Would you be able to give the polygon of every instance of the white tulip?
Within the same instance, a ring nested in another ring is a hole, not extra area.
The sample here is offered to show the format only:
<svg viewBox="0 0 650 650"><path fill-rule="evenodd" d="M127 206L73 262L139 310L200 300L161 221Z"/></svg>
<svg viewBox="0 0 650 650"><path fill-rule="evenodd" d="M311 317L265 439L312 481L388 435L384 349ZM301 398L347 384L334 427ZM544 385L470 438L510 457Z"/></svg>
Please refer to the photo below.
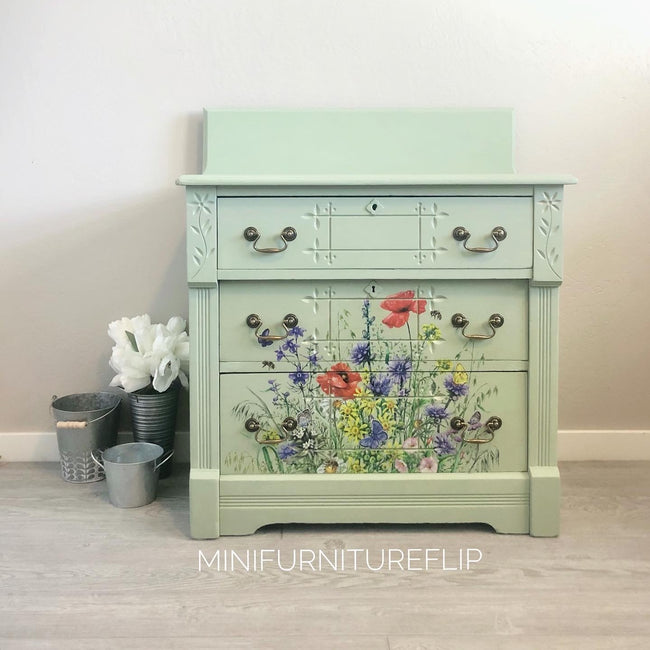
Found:
<svg viewBox="0 0 650 650"><path fill-rule="evenodd" d="M111 387L120 385L129 393L153 384L153 388L160 393L166 391L177 378L185 388L188 384L186 372L189 361L189 337L185 331L186 321L179 317L171 317L166 325L160 324L152 324L148 314L132 318L125 318L109 323L108 334L115 342L109 364L117 374L111 382Z"/></svg>

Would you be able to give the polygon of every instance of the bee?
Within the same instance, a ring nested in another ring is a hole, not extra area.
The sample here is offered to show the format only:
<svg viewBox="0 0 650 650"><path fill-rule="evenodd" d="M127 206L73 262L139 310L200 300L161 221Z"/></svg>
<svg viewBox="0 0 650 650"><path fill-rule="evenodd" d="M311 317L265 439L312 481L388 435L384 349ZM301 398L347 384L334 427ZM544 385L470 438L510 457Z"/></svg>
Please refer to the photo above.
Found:
<svg viewBox="0 0 650 650"><path fill-rule="evenodd" d="M437 320L441 320L442 319L442 315L440 311L436 310L432 310L430 313L431 317Z"/></svg>
<svg viewBox="0 0 650 650"><path fill-rule="evenodd" d="M262 368L266 367L272 370L273 369L275 369L275 366L274 362L270 361L263 361L262 364Z"/></svg>
<svg viewBox="0 0 650 650"><path fill-rule="evenodd" d="M324 467L324 473L336 473L339 467L338 461L334 459L330 459L325 462Z"/></svg>

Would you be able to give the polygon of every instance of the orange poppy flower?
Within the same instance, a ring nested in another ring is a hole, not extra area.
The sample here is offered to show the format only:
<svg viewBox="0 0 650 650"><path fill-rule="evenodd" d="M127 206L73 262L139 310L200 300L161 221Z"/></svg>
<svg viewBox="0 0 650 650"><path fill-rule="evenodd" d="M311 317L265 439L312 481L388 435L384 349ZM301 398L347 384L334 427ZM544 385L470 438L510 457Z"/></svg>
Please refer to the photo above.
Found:
<svg viewBox="0 0 650 650"><path fill-rule="evenodd" d="M340 362L333 365L330 370L316 377L318 383L323 391L327 394L344 399L351 399L354 395L358 384L361 380L361 375L353 371L345 362Z"/></svg>
<svg viewBox="0 0 650 650"><path fill-rule="evenodd" d="M391 313L381 321L390 328L401 327L407 323L411 312L418 314L424 313L426 306L426 299L420 299L414 300L414 290L406 290L387 297L388 298L380 303L380 307L391 312Z"/></svg>

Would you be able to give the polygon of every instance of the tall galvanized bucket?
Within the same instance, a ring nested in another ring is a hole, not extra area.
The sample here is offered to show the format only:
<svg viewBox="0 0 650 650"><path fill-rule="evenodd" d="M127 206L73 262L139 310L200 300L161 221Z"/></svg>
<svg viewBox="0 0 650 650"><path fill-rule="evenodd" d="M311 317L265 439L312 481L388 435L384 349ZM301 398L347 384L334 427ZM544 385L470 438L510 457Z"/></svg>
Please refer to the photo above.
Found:
<svg viewBox="0 0 650 650"><path fill-rule="evenodd" d="M166 453L173 450L174 444L179 392L178 386L174 386L163 393L142 393L134 392L129 394L133 431L133 437L135 442L146 442L160 445ZM172 472L172 463L166 463L160 473L160 478L167 478Z"/></svg>
<svg viewBox="0 0 650 650"><path fill-rule="evenodd" d="M115 506L122 508L133 508L146 505L155 500L160 467L170 459L173 452L166 454L159 445L138 442L118 445L104 451L100 460L92 454L93 461L105 471L107 481L109 501Z"/></svg>
<svg viewBox="0 0 650 650"><path fill-rule="evenodd" d="M116 444L121 401L118 395L106 392L90 393L73 394L58 398L54 397L51 407L56 423L57 441L60 455L62 479L70 482L85 483L104 480L104 472L92 461L92 451L98 453Z"/></svg>

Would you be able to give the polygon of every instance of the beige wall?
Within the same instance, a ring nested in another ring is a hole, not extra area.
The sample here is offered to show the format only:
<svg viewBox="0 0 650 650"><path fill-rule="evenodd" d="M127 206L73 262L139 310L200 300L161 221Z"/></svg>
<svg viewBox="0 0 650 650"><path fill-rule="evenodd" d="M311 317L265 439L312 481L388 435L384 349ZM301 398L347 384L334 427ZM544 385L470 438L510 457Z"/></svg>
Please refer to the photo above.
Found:
<svg viewBox="0 0 650 650"><path fill-rule="evenodd" d="M51 431L48 409L50 395L102 389L110 381L108 321L148 311L156 320L186 314L183 192L173 184L176 175L200 171L200 111L203 106L303 106L370 107L429 106L511 106L516 110L516 167L521 173L554 172L574 174L581 183L566 190L566 280L561 296L561 429L647 429L650 308L647 296L649 227L647 190L650 167L650 96L647 10L642 2L411 0L352 0L92 1L4 0L0 22L0 177L1 315L0 432Z"/></svg>

